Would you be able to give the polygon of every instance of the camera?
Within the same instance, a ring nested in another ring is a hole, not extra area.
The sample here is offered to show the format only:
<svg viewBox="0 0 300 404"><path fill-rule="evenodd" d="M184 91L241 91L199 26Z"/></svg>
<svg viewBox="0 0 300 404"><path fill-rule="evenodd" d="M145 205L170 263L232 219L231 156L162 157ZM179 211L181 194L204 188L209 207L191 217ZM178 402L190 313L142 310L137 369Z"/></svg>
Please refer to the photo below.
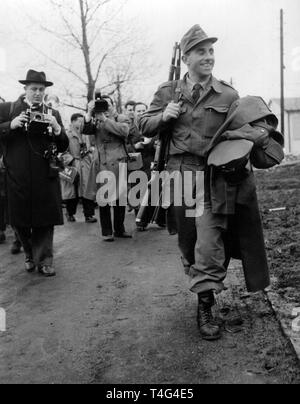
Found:
<svg viewBox="0 0 300 404"><path fill-rule="evenodd" d="M46 119L49 119L49 115L38 112L30 111L29 114L29 122L30 124L35 122L36 123L43 123L47 124Z"/></svg>
<svg viewBox="0 0 300 404"><path fill-rule="evenodd" d="M38 111L35 111L34 108L31 108L26 111L27 122L25 125L25 129L27 133L30 129L30 132L34 134L43 133L44 133L49 125L46 120L49 119L49 115L43 113Z"/></svg>
<svg viewBox="0 0 300 404"><path fill-rule="evenodd" d="M85 143L81 143L83 144L80 144L80 157L83 159L90 154L90 151L88 149L86 144Z"/></svg>
<svg viewBox="0 0 300 404"><path fill-rule="evenodd" d="M106 99L102 98L101 92L98 88L95 92L95 106L94 113L97 114L108 112L109 109L109 105Z"/></svg>
<svg viewBox="0 0 300 404"><path fill-rule="evenodd" d="M49 119L50 115L39 111L39 105L34 104L32 107L26 110L26 114L28 121L29 124L34 123L38 123L47 124L46 120Z"/></svg>
<svg viewBox="0 0 300 404"><path fill-rule="evenodd" d="M44 158L49 161L49 173L48 177L51 178L57 178L59 174L64 168L63 159L58 157L58 152L57 147L55 143L51 143L47 150L44 153Z"/></svg>

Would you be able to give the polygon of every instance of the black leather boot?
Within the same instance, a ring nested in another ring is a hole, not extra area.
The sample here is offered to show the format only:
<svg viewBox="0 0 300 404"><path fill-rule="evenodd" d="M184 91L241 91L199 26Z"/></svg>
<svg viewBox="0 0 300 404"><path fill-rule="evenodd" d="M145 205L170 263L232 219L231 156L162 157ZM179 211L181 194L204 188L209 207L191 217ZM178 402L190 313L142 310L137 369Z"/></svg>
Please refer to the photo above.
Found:
<svg viewBox="0 0 300 404"><path fill-rule="evenodd" d="M216 340L221 338L220 328L214 320L212 312L212 308L215 303L213 291L209 291L204 293L198 294L198 326L200 331L201 337L205 340L211 341Z"/></svg>

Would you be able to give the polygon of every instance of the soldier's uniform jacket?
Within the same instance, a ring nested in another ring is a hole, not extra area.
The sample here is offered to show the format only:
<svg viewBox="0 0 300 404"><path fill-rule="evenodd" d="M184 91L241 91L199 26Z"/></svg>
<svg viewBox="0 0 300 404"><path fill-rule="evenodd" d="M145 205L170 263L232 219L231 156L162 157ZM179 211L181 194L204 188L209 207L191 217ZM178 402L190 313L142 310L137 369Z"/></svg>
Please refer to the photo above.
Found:
<svg viewBox="0 0 300 404"><path fill-rule="evenodd" d="M161 85L154 97L149 110L140 118L139 125L142 134L147 137L152 137L166 128L167 124L163 123L163 113L169 103L176 98L182 103L181 113L179 118L175 121L171 123L172 127L172 138L170 148L170 156L175 155L189 153L204 158L206 156L208 145L219 128L225 121L231 104L239 98L237 91L233 89L230 85L213 77L206 89L202 93L198 101L195 103L187 84L187 75L183 80L178 82L168 82Z"/></svg>

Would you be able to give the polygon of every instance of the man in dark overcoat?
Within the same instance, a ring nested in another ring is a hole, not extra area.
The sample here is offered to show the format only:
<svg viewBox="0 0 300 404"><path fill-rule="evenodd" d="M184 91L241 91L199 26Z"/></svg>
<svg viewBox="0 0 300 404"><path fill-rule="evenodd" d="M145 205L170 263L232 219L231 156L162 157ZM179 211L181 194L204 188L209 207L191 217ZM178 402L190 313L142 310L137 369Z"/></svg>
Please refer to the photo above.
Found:
<svg viewBox="0 0 300 404"><path fill-rule="evenodd" d="M53 265L53 248L54 226L63 224L63 217L61 205L61 194L58 170L53 161L53 155L49 150L57 148L57 152L65 152L69 144L59 113L46 106L43 102L46 88L52 86L52 82L47 81L45 73L29 70L25 80L19 80L24 85L25 93L15 103L5 103L0 106L0 140L3 151L3 156L7 178L8 217L9 223L16 231L24 249L26 257L25 267L28 272L32 272L37 268L41 274L48 277L56 275ZM44 124L30 122L29 111L33 111L37 114L44 117Z"/></svg>
<svg viewBox="0 0 300 404"><path fill-rule="evenodd" d="M2 159L2 155L1 144L0 146L0 244L4 243L6 239L5 232L6 228L5 211L5 176L3 164Z"/></svg>
<svg viewBox="0 0 300 404"><path fill-rule="evenodd" d="M4 168L3 164L1 144L0 145L0 244L4 243L6 239L5 232L6 228L5 221L5 179ZM0 99L0 104L5 102L5 101L1 96Z"/></svg>
<svg viewBox="0 0 300 404"><path fill-rule="evenodd" d="M6 229L6 209L7 211L6 204L6 187L5 172L5 168L3 162L3 154L1 146L0 142L0 245L6 241L6 237L5 233ZM15 237L13 243L11 247L11 254L16 255L20 253L22 246L15 232ZM0 96L0 103L5 103L5 100Z"/></svg>

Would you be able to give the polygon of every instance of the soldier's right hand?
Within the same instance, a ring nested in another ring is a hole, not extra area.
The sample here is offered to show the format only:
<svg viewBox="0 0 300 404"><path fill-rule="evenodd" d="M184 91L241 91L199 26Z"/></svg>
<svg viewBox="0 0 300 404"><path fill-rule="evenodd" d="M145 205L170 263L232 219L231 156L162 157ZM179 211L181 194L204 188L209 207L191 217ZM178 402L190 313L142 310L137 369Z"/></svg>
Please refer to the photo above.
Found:
<svg viewBox="0 0 300 404"><path fill-rule="evenodd" d="M181 105L180 103L176 103L172 102L170 103L169 103L163 114L163 122L167 122L171 120L172 119L178 119L179 116L181 112Z"/></svg>
<svg viewBox="0 0 300 404"><path fill-rule="evenodd" d="M28 120L28 117L25 112L23 112L11 122L11 126L10 124L12 130L15 130L19 128L23 128L26 122L27 124Z"/></svg>

